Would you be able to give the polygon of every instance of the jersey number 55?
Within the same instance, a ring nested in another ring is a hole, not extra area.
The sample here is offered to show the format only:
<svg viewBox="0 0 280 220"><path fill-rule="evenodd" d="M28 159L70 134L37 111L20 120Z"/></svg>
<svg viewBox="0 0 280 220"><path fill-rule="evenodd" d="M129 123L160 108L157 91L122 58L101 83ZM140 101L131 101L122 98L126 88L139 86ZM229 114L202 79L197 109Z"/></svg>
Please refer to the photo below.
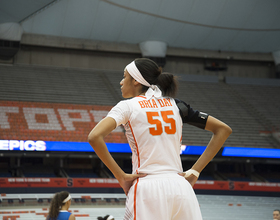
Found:
<svg viewBox="0 0 280 220"><path fill-rule="evenodd" d="M150 128L149 129L150 134L155 136L156 135L160 135L163 133L163 129L167 134L175 134L176 132L176 123L174 118L168 117L174 115L173 111L171 110L167 110L169 111L160 111L160 113L158 112L146 112L147 116L148 122L153 125L156 125L156 127ZM163 123L161 122L164 122L169 125L164 126L162 125Z"/></svg>

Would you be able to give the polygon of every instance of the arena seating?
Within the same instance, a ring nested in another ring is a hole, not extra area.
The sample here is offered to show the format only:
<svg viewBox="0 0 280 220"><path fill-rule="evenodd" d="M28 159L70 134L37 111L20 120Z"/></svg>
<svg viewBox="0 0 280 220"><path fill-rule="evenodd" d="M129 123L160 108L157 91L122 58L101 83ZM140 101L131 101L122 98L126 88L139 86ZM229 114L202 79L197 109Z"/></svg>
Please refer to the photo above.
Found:
<svg viewBox="0 0 280 220"><path fill-rule="evenodd" d="M233 130L233 132L224 145L227 146L254 147L273 147L273 143L266 137L261 136L259 132L261 130L265 130L264 126L256 120L255 116L242 105L240 103L238 99L228 85L223 83L180 82L180 87L178 95L178 98L185 100L188 103L195 109L205 112L226 122ZM206 145L212 134L199 129L194 128L191 126L184 126L183 142L186 143L201 145Z"/></svg>
<svg viewBox="0 0 280 220"><path fill-rule="evenodd" d="M231 84L227 84L223 82L218 82L217 77L203 76L192 76L178 74L180 83L178 97L190 104L193 108L210 114L224 121L232 127L233 132L225 144L226 146L253 147L271 148L280 146L273 139L268 136L261 133L268 131L274 128L279 128L280 118L279 113L280 103L279 98L276 94L280 94L280 86L276 86L254 85L250 86ZM8 100L45 102L52 103L93 104L114 106L121 98L121 94L119 82L122 78L122 71L87 70L81 69L74 69L17 65L11 66L6 66L2 65L0 68L1 73L0 80L1 84L0 89L0 100ZM183 131L183 144L190 145L206 145L211 137L211 133L203 131L192 126L185 125Z"/></svg>
<svg viewBox="0 0 280 220"><path fill-rule="evenodd" d="M8 168L5 169L1 168L0 171L0 177L11 177L12 176L11 172L9 172Z"/></svg>
<svg viewBox="0 0 280 220"><path fill-rule="evenodd" d="M202 214L204 220L221 220L225 219L230 220L238 220L242 219L251 220L256 220L271 219L273 210L278 207L280 201L280 197L264 197L242 196L216 195L197 195ZM72 202L70 210L76 217L77 220L90 220L97 219L98 216L105 216L106 214L110 214L114 216L116 220L120 220L123 219L124 211L124 203L119 204L110 202L106 202L106 199L115 199L117 194L91 194L89 195L83 195L87 198L97 198L97 200L103 199L104 201L103 205L99 206L93 204L83 203L85 204ZM0 219L10 219L6 216L18 216L22 219L35 220L45 219L48 212L49 203L37 203L37 205L30 206L26 206L26 204L9 204L2 202L0 205ZM40 194L36 195L32 194L25 194L14 196L8 194L6 199L12 199L17 200L19 197L23 199L27 200L32 198L36 200L39 198L46 199L51 198L52 194ZM82 198L83 194L71 194L73 198ZM124 194L117 195L119 199L124 200L125 196ZM4 200L2 195L0 199Z"/></svg>
<svg viewBox="0 0 280 220"><path fill-rule="evenodd" d="M91 170L83 169L65 169L65 170L67 173L69 177L78 178L98 178L99 176Z"/></svg>
<svg viewBox="0 0 280 220"><path fill-rule="evenodd" d="M264 197L242 196L212 195L197 195L198 199L201 209L204 220L224 220L222 219L233 220L243 219L250 220L254 220L271 219L273 210L278 206L280 199L276 197Z"/></svg>
<svg viewBox="0 0 280 220"><path fill-rule="evenodd" d="M280 86L267 84L248 85L239 84L236 78L234 82L228 77L227 83L219 82L218 77L211 76L175 74L179 76L179 89L177 97L190 104L193 108L207 113L224 121L231 126L233 132L226 142L224 146L274 148L280 145L267 135L263 135L263 133L279 129L280 119L279 113L280 105L278 94L280 94ZM56 109L63 108L68 104L67 108L83 108L88 107L87 112L94 105L109 107L114 105L121 99L120 82L123 75L123 71L114 71L60 68L36 66L16 65L11 66L7 65L0 65L0 100L15 101L15 107L18 101L23 101L31 105L36 101L36 107L44 107ZM29 137L31 135L35 139L41 139L45 134L48 141L86 141L87 134L94 124L75 122L79 123L77 131L73 132L63 131L62 132L52 131L30 130ZM189 125L184 125L183 130L183 144L188 145L206 145L211 137L211 133ZM22 167L22 175L16 174L4 169L0 171L0 175L4 177L17 176L33 177L37 176L48 177L55 177L58 175L52 170L40 171L36 172L36 168L28 170L28 167ZM28 139L26 133L28 129L23 132L19 129L15 129L13 133L7 132L3 134L3 139ZM16 127L24 121L22 107L19 107L19 113L10 120L11 126ZM79 172L78 175L70 171L67 176L74 177L98 177L93 172ZM272 176L265 176L265 180L275 182L280 179ZM121 140L118 136L113 135L109 142ZM206 176L205 179L211 179L214 177ZM13 102L11 102L11 108L13 108ZM231 179L229 176L225 179ZM105 117L100 115L100 118ZM125 139L124 134L122 138ZM244 177L237 177L241 179Z"/></svg>
<svg viewBox="0 0 280 220"><path fill-rule="evenodd" d="M0 91L0 100L31 101L41 102L58 103L86 104L111 105L116 103L111 93L107 88L102 79L100 71L77 69L55 68L44 67L24 66L6 66L0 65L0 73L1 71L0 80L1 84Z"/></svg>
<svg viewBox="0 0 280 220"><path fill-rule="evenodd" d="M269 132L279 129L280 119L279 111L280 107L280 86L252 85L243 85L218 82L217 77L181 76L179 80L179 88L178 97L188 103L195 109L205 112L226 122L232 127L233 133L226 142L225 146L246 147L265 147L269 148L280 147L268 136L264 135L260 132ZM0 65L0 100L12 101L39 102L62 104L67 103L75 105L100 105L113 106L122 98L119 83L122 78L123 71L111 71L61 68L15 65L11 66ZM256 220L271 219L273 210L279 207L280 197L260 197L240 196L202 195L198 194L198 198L204 220L235 220L239 219ZM73 201L70 209L75 213L77 220L95 219L99 216L111 214L118 220L123 219L125 194L78 194L72 193ZM53 194L8 194L0 197L0 219L45 219L50 201ZM211 137L211 133L186 124L183 129L183 144L190 145L206 145ZM58 177L53 169L44 169L41 165L39 170L29 168L24 163L21 169L24 177ZM94 178L99 176L90 170L84 170L83 172L65 168L65 173L70 177ZM233 174L224 173L225 180L240 181L252 181L252 177ZM279 182L279 173L275 172L269 173L257 173L264 178L264 182ZM0 177L12 177L12 173L5 168L1 168ZM214 176L202 174L200 180L214 180ZM17 139L16 135L8 137L10 139ZM69 142L72 137L67 137Z"/></svg>
<svg viewBox="0 0 280 220"><path fill-rule="evenodd" d="M279 129L280 127L280 117L279 113L280 105L280 96L279 98L280 90L280 86L267 86L247 85L231 85L231 86L235 91L237 93L245 99L248 103L248 105L250 105L259 113L262 120L268 128L270 125L270 129Z"/></svg>
<svg viewBox="0 0 280 220"><path fill-rule="evenodd" d="M24 167L22 169L24 177L57 177L54 172L53 168L49 166L41 166L43 165L37 166L28 166L24 165Z"/></svg>

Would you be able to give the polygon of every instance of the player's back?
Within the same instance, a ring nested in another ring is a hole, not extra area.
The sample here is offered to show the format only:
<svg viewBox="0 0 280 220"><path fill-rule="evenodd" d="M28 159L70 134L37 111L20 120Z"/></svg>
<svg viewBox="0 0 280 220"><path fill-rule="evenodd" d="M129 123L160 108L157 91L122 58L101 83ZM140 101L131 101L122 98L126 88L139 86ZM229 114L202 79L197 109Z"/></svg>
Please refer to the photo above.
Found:
<svg viewBox="0 0 280 220"><path fill-rule="evenodd" d="M180 156L180 152L182 132L182 122L179 111L174 99L170 98L164 97L158 99L153 97L149 101L143 96L138 96L132 99L128 100L130 108L130 115L128 123L125 125L126 133L128 140L133 152L133 173L138 172L151 174L182 171Z"/></svg>

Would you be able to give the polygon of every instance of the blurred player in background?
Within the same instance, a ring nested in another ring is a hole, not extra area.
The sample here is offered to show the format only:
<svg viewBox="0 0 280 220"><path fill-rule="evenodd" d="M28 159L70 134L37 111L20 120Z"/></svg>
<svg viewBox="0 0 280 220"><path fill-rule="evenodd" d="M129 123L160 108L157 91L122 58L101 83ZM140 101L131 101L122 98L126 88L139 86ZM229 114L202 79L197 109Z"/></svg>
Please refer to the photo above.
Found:
<svg viewBox="0 0 280 220"><path fill-rule="evenodd" d="M275 209L273 212L273 220L280 220L280 210L279 209Z"/></svg>
<svg viewBox="0 0 280 220"><path fill-rule="evenodd" d="M97 220L115 220L113 216L111 215L107 215L103 217L97 217Z"/></svg>
<svg viewBox="0 0 280 220"><path fill-rule="evenodd" d="M108 115L93 128L89 135L89 142L99 157L115 176L127 196L124 220L149 220L153 219L170 220L201 220L202 218L198 202L192 187L198 179L200 173L204 168L214 157L232 132L229 126L208 114L193 110L189 105L182 101L174 98L177 90L177 82L173 74L163 73L156 63L146 58L139 58L127 65L124 71L123 79L120 83L123 97L128 99L120 102L112 108ZM183 172L180 156L183 123L187 123L212 132L213 135L206 149L190 170ZM123 123L127 138L132 151L133 174L126 174L114 160L108 150L103 138Z"/></svg>
<svg viewBox="0 0 280 220"><path fill-rule="evenodd" d="M51 202L48 215L46 219L47 220L75 220L75 216L72 213L68 212L69 208L71 204L71 194L70 196L69 192L63 191L55 194Z"/></svg>

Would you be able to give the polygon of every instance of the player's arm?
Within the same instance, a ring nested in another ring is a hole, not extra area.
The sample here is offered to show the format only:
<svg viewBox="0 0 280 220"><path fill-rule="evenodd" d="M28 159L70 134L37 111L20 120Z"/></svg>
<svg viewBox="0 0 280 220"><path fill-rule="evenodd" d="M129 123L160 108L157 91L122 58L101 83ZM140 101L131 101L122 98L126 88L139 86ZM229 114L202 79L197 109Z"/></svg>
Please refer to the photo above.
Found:
<svg viewBox="0 0 280 220"><path fill-rule="evenodd" d="M133 181L137 178L145 175L135 174L126 174L119 166L113 158L109 152L105 143L104 138L105 137L112 131L116 128L116 122L113 118L109 117L107 117L102 120L93 128L88 137L88 140L97 155L102 161L110 170L118 181L125 192L127 194L129 189L131 186Z"/></svg>
<svg viewBox="0 0 280 220"><path fill-rule="evenodd" d="M98 157L102 160L105 165L110 169L115 176L116 178L122 175L123 175L123 171L121 169L115 161L109 152L105 143L104 138L112 131L116 128L116 123L114 119L109 117L107 117L102 120L93 128L88 137L88 140L90 144L93 148Z"/></svg>
<svg viewBox="0 0 280 220"><path fill-rule="evenodd" d="M179 110L182 121L185 123L192 125L201 129L205 129L205 128L209 114L201 112L193 109L190 105L181 100L177 99L175 99L176 104Z"/></svg>
<svg viewBox="0 0 280 220"><path fill-rule="evenodd" d="M215 156L223 145L226 140L232 132L231 128L223 122L207 114L198 111L194 111L191 107L182 101L178 100L177 103L178 109L179 107L181 117L183 122L196 126L196 127L210 131L213 133L212 137L208 144L206 149L193 166L187 173L182 174L193 186L196 181L198 177L201 172L205 167Z"/></svg>
<svg viewBox="0 0 280 220"><path fill-rule="evenodd" d="M190 182L192 186L194 185L198 178L198 176L205 167L215 156L231 133L232 133L232 129L227 125L221 121L211 116L208 116L208 119L205 128L205 130L211 131L213 134L207 146L207 147L203 153L192 167L188 175L184 174L183 176ZM189 175L192 174L196 174L194 173L198 174L198 175Z"/></svg>
<svg viewBox="0 0 280 220"><path fill-rule="evenodd" d="M71 214L69 217L69 220L75 220L76 219L74 215L75 214Z"/></svg>
<svg viewBox="0 0 280 220"><path fill-rule="evenodd" d="M226 140L230 135L232 132L232 130L228 125L221 121L211 116L209 116L205 127L205 130L211 131L213 134L204 152L193 166L192 168L200 173L204 168L214 157L218 152L223 145Z"/></svg>

